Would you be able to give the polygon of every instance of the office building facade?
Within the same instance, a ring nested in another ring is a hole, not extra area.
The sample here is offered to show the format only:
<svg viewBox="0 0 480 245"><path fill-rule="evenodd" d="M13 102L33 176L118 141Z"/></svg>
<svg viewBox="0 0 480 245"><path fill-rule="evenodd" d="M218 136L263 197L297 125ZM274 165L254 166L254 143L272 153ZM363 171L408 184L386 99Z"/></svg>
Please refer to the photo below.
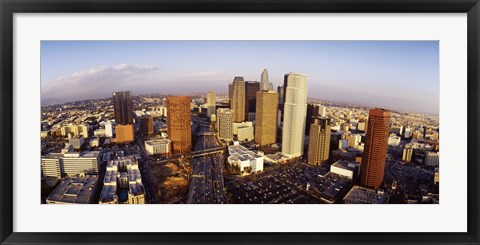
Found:
<svg viewBox="0 0 480 245"><path fill-rule="evenodd" d="M139 126L140 132L140 134L145 136L146 135L150 135L154 133L154 127L153 118L154 117L145 115L140 117L139 120L140 128Z"/></svg>
<svg viewBox="0 0 480 245"><path fill-rule="evenodd" d="M233 134L237 136L238 141L250 141L254 140L254 127L252 122L250 121L245 121L247 122L237 123L233 123Z"/></svg>
<svg viewBox="0 0 480 245"><path fill-rule="evenodd" d="M167 98L167 109L168 113L167 120L167 133L169 138L172 142L172 152L175 154L180 154L187 153L191 151L192 144L191 131L191 119L190 102L191 100L189 96L171 96Z"/></svg>
<svg viewBox="0 0 480 245"><path fill-rule="evenodd" d="M306 124L305 135L309 135L310 131L310 127L314 120L319 114L320 107L316 104L307 104Z"/></svg>
<svg viewBox="0 0 480 245"><path fill-rule="evenodd" d="M245 84L245 90L246 88L245 95L245 115L244 120L248 120L253 119L251 115L256 113L256 104L257 98L256 100L257 93L260 89L260 84L259 82L251 81L247 81Z"/></svg>
<svg viewBox="0 0 480 245"><path fill-rule="evenodd" d="M51 153L45 156L42 156L41 161L42 175L45 177L51 177L60 178L64 176L75 176L87 173L88 174L98 174L99 164L100 163L98 151L86 151L84 152L77 152L55 153Z"/></svg>
<svg viewBox="0 0 480 245"><path fill-rule="evenodd" d="M245 93L246 91L245 86L245 82L242 77L235 77L235 78L233 82L233 90L231 108L233 114L233 118L234 122L243 122L245 119Z"/></svg>
<svg viewBox="0 0 480 245"><path fill-rule="evenodd" d="M256 143L262 146L276 143L277 124L278 108L278 93L272 91L268 91L265 90L257 92L256 120L255 139Z"/></svg>
<svg viewBox="0 0 480 245"><path fill-rule="evenodd" d="M134 129L134 125L130 124L126 124L128 125L116 125L115 129L116 131L116 143L119 144L128 144L134 142L135 138Z"/></svg>
<svg viewBox="0 0 480 245"><path fill-rule="evenodd" d="M283 119L282 144L282 153L290 157L299 157L303 155L304 149L304 143L306 119L307 101L307 76L299 73L290 73L285 75L284 85L285 91L284 116Z"/></svg>
<svg viewBox="0 0 480 245"><path fill-rule="evenodd" d="M228 141L232 141L233 139L233 114L229 109L223 108L219 108L218 110L217 108L216 128L218 132L218 138L224 140Z"/></svg>
<svg viewBox="0 0 480 245"><path fill-rule="evenodd" d="M145 141L144 144L145 149L149 155L169 155L171 142L169 139L157 139L153 140Z"/></svg>
<svg viewBox="0 0 480 245"><path fill-rule="evenodd" d="M115 92L112 94L113 96L114 109L115 119L116 124L120 124L124 125L129 124L133 124L133 102L131 96L131 91L126 91L122 92Z"/></svg>
<svg viewBox="0 0 480 245"><path fill-rule="evenodd" d="M211 91L207 93L206 101L207 113L208 117L210 118L212 114L215 114L216 108L216 93L212 91Z"/></svg>
<svg viewBox="0 0 480 245"><path fill-rule="evenodd" d="M316 117L311 124L311 128L309 136L308 155L308 163L312 165L319 165L323 163L328 161L329 157L331 132L329 119L321 118Z"/></svg>

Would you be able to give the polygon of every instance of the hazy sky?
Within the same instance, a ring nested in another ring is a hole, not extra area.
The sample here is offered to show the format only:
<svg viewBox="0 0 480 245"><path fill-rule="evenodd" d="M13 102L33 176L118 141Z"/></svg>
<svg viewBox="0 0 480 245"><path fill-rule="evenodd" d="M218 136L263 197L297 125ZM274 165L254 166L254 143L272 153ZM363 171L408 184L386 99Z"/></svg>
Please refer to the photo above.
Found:
<svg viewBox="0 0 480 245"><path fill-rule="evenodd" d="M270 81L276 86L283 84L283 74L291 72L299 72L308 75L308 93L310 98L314 98L411 111L438 113L439 107L439 61L437 41L41 41L41 89L42 101L52 100L69 101L81 99L110 97L113 91L131 90L134 94L149 93L167 93L178 94L194 92L206 92L210 90L226 94L228 90L228 84L236 76L242 76L248 81L260 81L261 72L264 68L268 69Z"/></svg>

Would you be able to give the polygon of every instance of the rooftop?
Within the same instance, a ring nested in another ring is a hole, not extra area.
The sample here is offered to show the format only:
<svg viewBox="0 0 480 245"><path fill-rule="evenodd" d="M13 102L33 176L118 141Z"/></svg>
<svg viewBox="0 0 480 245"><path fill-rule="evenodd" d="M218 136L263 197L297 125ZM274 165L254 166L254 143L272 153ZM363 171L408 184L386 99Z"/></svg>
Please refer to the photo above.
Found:
<svg viewBox="0 0 480 245"><path fill-rule="evenodd" d="M57 158L97 158L99 155L99 151L85 151L81 152L75 152L57 153L50 153L43 157L44 158L52 158L50 159Z"/></svg>
<svg viewBox="0 0 480 245"><path fill-rule="evenodd" d="M168 144L171 142L169 139L157 139L153 140L145 141L145 144L153 146L152 145Z"/></svg>
<svg viewBox="0 0 480 245"><path fill-rule="evenodd" d="M250 150L249 150L243 146L238 144L239 145L232 145L228 147L229 153L229 160L237 161L235 160L244 161L251 161L256 159L257 158L261 157L261 156L254 152Z"/></svg>
<svg viewBox="0 0 480 245"><path fill-rule="evenodd" d="M137 162L133 156L127 156L125 157L120 157L117 159L109 161L107 165L106 170L104 181L104 185L101 193L99 203L105 203L112 202L118 200L119 193L117 193L117 177L123 177L128 179L129 193L136 196L144 194L144 188L141 177Z"/></svg>
<svg viewBox="0 0 480 245"><path fill-rule="evenodd" d="M47 199L47 203L51 202L60 203L85 204L90 203L90 199L93 192L96 188L98 180L98 176L94 175L88 175L85 177L69 177L62 179L60 183L54 191L49 195Z"/></svg>
<svg viewBox="0 0 480 245"><path fill-rule="evenodd" d="M323 176L319 176L309 182L311 189L315 192L319 193L321 198L326 201L331 203L336 202L346 193L351 185L351 180L347 177L337 174L330 172Z"/></svg>
<svg viewBox="0 0 480 245"><path fill-rule="evenodd" d="M341 160L336 161L332 166L344 169L346 170L355 171L357 167L357 164L353 162L341 159Z"/></svg>
<svg viewBox="0 0 480 245"><path fill-rule="evenodd" d="M358 186L354 186L346 196L345 196L344 200L346 203L355 204L384 204L388 203L389 197L389 195L378 191L373 190Z"/></svg>

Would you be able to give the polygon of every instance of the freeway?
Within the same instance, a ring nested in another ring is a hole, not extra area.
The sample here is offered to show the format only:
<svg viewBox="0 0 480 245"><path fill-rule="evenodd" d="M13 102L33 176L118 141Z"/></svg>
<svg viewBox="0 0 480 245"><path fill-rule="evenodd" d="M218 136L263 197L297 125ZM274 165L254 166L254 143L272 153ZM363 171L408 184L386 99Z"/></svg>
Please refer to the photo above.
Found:
<svg viewBox="0 0 480 245"><path fill-rule="evenodd" d="M192 163L193 172L191 176L191 179L187 203L192 204L227 203L227 196L224 189L223 172L223 167L224 157L223 153L225 149L219 146L215 135L207 132L201 132L194 148Z"/></svg>
<svg viewBox="0 0 480 245"><path fill-rule="evenodd" d="M209 155L219 154L223 154L225 150L225 147L217 147L213 148L202 150L192 152L192 158L199 157L201 157Z"/></svg>

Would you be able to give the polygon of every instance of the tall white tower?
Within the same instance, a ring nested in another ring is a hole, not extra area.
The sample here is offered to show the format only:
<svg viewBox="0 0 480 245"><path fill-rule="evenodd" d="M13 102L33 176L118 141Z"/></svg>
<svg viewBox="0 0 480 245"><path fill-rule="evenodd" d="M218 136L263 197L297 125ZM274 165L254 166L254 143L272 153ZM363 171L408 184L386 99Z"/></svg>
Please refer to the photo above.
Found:
<svg viewBox="0 0 480 245"><path fill-rule="evenodd" d="M307 98L307 76L299 73L290 73L285 75L285 79L284 83L285 89L284 117L282 139L282 153L292 157L298 157L303 155L304 142L304 138L306 122Z"/></svg>
<svg viewBox="0 0 480 245"><path fill-rule="evenodd" d="M268 73L267 69L264 69L261 75L260 91L261 90L269 90L269 84Z"/></svg>

